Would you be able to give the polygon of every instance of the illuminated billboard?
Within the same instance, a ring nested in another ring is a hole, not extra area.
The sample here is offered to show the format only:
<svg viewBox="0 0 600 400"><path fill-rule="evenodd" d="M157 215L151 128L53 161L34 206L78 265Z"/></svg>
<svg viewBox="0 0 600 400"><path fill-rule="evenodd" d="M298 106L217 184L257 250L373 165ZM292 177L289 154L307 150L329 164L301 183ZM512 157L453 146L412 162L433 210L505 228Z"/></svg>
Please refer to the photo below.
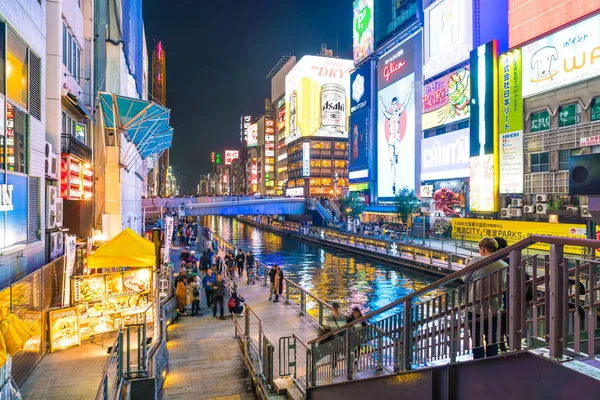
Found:
<svg viewBox="0 0 600 400"><path fill-rule="evenodd" d="M469 59L470 52L473 48L472 9L472 0L440 0L425 9L424 13L425 21L424 30L425 34L423 74L425 78L431 78L453 66Z"/></svg>
<svg viewBox="0 0 600 400"><path fill-rule="evenodd" d="M523 70L523 98L528 97L595 77L600 76L600 14L554 33L522 48Z"/></svg>
<svg viewBox="0 0 600 400"><path fill-rule="evenodd" d="M242 143L246 142L247 144L248 132L248 128L249 126L252 122L252 116L242 116L241 119L240 127L241 133L241 141Z"/></svg>
<svg viewBox="0 0 600 400"><path fill-rule="evenodd" d="M350 95L350 72L353 68L352 60L313 56L304 56L289 73L286 77L286 103L289 107L286 118L286 145L300 138L314 136L318 137L347 138Z"/></svg>
<svg viewBox="0 0 600 400"><path fill-rule="evenodd" d="M498 96L498 74L497 57L498 41L492 41L471 51L471 98L470 153L470 210L478 212L497 212L498 194Z"/></svg>
<svg viewBox="0 0 600 400"><path fill-rule="evenodd" d="M469 177L470 173L470 136L469 129L464 129L424 139L421 142L422 153L421 164L421 181L431 181Z"/></svg>
<svg viewBox="0 0 600 400"><path fill-rule="evenodd" d="M421 37L419 33L393 49L378 61L378 115L377 122L378 198L392 198L405 186L411 189L415 189L416 161L415 157L416 149L416 121L415 70L416 62L420 63L420 57L415 55L415 48L420 45ZM420 85L419 80L416 85Z"/></svg>
<svg viewBox="0 0 600 400"><path fill-rule="evenodd" d="M471 94L470 85L470 75L469 66L459 68L459 69L423 86L423 102L422 129L425 130L452 123L457 122L470 117L470 98Z"/></svg>
<svg viewBox="0 0 600 400"><path fill-rule="evenodd" d="M239 151L235 150L225 150L225 165L231 165L233 161L239 158Z"/></svg>
<svg viewBox="0 0 600 400"><path fill-rule="evenodd" d="M368 157L370 141L371 90L372 62L367 62L354 72L351 77L351 110L349 140L350 161L349 166L350 171L364 170L368 168Z"/></svg>
<svg viewBox="0 0 600 400"><path fill-rule="evenodd" d="M252 147L257 146L258 142L258 125L255 123L248 125L247 147Z"/></svg>
<svg viewBox="0 0 600 400"><path fill-rule="evenodd" d="M522 78L522 57L520 49L515 49L507 53L503 54L499 57L498 79L500 84L499 115L499 152L500 173L499 182L499 194L519 194L524 192L524 178L523 119Z"/></svg>
<svg viewBox="0 0 600 400"><path fill-rule="evenodd" d="M353 4L353 55L354 63L357 64L369 56L374 50L374 0L355 0Z"/></svg>

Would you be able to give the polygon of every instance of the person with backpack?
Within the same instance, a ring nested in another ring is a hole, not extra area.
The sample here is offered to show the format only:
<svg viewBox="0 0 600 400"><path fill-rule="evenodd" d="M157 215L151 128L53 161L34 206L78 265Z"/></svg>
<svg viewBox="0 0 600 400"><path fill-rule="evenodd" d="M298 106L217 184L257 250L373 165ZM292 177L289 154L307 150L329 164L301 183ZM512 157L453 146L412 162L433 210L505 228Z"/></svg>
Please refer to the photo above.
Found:
<svg viewBox="0 0 600 400"><path fill-rule="evenodd" d="M268 301L272 301L272 297L275 292L275 278L277 274L277 264L274 264L272 268L269 271L270 294Z"/></svg>
<svg viewBox="0 0 600 400"><path fill-rule="evenodd" d="M244 306L241 303L245 302L245 299L234 290L228 302L228 307L229 311L231 314L235 314L237 317L241 316L244 310Z"/></svg>
<svg viewBox="0 0 600 400"><path fill-rule="evenodd" d="M200 259L200 270L202 278L204 278L210 265L210 260L206 252L207 251L204 251Z"/></svg>
<svg viewBox="0 0 600 400"><path fill-rule="evenodd" d="M224 304L225 287L221 275L217 275L212 287L213 302L213 318L216 318L217 309L217 305L220 306L220 319L224 320Z"/></svg>
<svg viewBox="0 0 600 400"><path fill-rule="evenodd" d="M199 314L200 306L200 281L198 275L194 273L191 282L189 286L192 292L192 309L191 316L196 316Z"/></svg>
<svg viewBox="0 0 600 400"><path fill-rule="evenodd" d="M242 250L243 249L237 249L238 252L235 259L239 278L242 278L245 260L245 256Z"/></svg>
<svg viewBox="0 0 600 400"><path fill-rule="evenodd" d="M204 276L202 280L202 284L205 290L205 293L207 301L207 307L211 309L212 301L212 294L213 286L216 281L216 274L213 274L211 268L209 268L206 275Z"/></svg>
<svg viewBox="0 0 600 400"><path fill-rule="evenodd" d="M282 269L278 265L275 280L274 286L275 294L275 298L273 301L274 303L279 302L279 296L281 296L283 291L284 274L283 273Z"/></svg>

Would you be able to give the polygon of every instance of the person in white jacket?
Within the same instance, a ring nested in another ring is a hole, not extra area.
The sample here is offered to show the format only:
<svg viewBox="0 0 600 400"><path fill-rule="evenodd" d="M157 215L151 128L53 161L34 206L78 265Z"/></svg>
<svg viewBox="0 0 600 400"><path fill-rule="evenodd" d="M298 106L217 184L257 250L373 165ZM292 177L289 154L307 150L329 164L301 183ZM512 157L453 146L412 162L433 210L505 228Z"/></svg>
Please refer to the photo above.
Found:
<svg viewBox="0 0 600 400"><path fill-rule="evenodd" d="M469 285L467 302L472 304L468 310L469 329L471 334L473 353L473 358L478 359L498 355L497 327L498 321L498 313L503 307L501 290L505 289L507 263L501 260L497 260L475 271L464 276L462 280ZM498 250L498 242L492 238L485 238L479 241L479 256L475 256L468 262L467 266L484 259ZM492 318L492 329L490 333L488 319L491 312ZM484 319L484 327L482 335L480 318ZM482 345L482 336L485 338L486 344L485 349ZM475 328L473 332L473 319L475 319ZM487 279L483 278L492 275Z"/></svg>

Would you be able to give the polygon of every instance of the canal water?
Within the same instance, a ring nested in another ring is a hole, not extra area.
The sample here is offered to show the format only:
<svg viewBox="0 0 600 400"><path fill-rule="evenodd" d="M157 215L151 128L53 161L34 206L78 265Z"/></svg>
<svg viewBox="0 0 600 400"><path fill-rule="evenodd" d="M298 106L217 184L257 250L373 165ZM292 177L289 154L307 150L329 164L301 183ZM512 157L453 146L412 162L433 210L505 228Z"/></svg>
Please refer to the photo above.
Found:
<svg viewBox="0 0 600 400"><path fill-rule="evenodd" d="M345 313L357 305L364 314L384 306L434 282L436 277L418 272L410 269L388 264L333 248L326 247L292 238L287 236L271 233L240 222L234 218L216 217L205 217L203 225L224 239L247 252L250 249L257 259L268 265L277 264L282 266L285 276L329 303L338 301ZM423 298L429 298L441 294L443 289L431 293ZM395 310L382 315L378 319L399 311ZM244 282L239 289L243 295ZM265 302L269 296L265 290Z"/></svg>

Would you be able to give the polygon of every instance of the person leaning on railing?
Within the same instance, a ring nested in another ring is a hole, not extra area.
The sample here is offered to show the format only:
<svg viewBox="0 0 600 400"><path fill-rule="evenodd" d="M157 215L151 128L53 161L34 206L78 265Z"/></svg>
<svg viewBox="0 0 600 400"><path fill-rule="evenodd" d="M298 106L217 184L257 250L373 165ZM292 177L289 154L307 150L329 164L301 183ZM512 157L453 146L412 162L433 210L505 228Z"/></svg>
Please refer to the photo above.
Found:
<svg viewBox="0 0 600 400"><path fill-rule="evenodd" d="M467 274L462 278L463 282L469 284L469 290L467 303L472 303L468 310L469 329L471 334L473 358L478 359L486 357L497 356L498 352L497 327L498 322L497 313L503 306L502 302L499 298L502 294L497 292L500 282L502 290L504 289L506 280L506 271L507 263L501 260L497 260L471 273ZM482 238L479 243L479 255L472 258L467 265L477 262L494 253L498 250L498 244L496 240L492 238ZM492 330L491 335L488 329L488 325L487 316L490 309L492 314ZM484 328L483 335L481 333L481 322L478 318L484 318ZM486 345L484 350L481 342L482 336L484 336L486 341ZM482 279L488 275L492 275L490 285L488 281ZM475 319L475 332L473 332L473 319ZM487 292L491 286L492 290L492 293ZM497 281L501 278L501 282Z"/></svg>

